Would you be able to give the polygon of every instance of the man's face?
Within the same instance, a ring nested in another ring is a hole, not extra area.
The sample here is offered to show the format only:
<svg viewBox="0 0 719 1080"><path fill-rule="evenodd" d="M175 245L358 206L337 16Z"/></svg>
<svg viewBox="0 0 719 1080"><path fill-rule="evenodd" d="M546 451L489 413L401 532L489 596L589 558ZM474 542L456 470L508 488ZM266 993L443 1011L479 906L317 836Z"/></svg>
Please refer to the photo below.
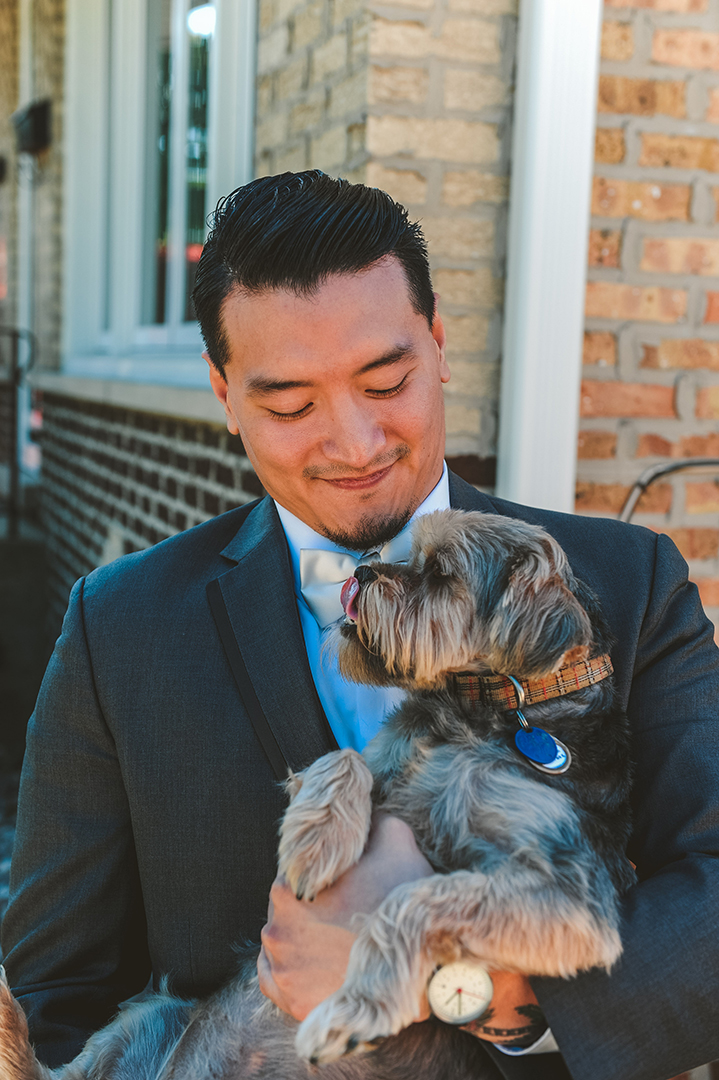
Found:
<svg viewBox="0 0 719 1080"><path fill-rule="evenodd" d="M440 479L444 450L444 410L441 384L450 378L444 354L444 329L437 315L431 332L424 317L413 309L404 272L395 258L388 257L359 273L332 275L310 298L285 290L268 290L259 294L232 293L222 308L230 355L225 380L210 363L210 377L214 392L224 406L229 432L239 435L262 484L275 500L317 531L346 546L364 549L395 534Z"/></svg>

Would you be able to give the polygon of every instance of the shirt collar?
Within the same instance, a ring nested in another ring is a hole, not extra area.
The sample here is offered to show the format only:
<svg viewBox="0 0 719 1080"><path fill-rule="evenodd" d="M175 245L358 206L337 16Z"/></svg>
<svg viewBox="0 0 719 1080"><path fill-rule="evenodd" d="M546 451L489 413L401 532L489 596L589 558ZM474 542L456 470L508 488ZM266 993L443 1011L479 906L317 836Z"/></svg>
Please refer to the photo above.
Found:
<svg viewBox="0 0 719 1080"><path fill-rule="evenodd" d="M275 501L275 505L288 542L296 593L300 593L300 552L302 548L355 553L346 548L340 548L329 539L315 531L299 518ZM411 517L410 522L425 514L450 507L448 471L445 461L441 479Z"/></svg>

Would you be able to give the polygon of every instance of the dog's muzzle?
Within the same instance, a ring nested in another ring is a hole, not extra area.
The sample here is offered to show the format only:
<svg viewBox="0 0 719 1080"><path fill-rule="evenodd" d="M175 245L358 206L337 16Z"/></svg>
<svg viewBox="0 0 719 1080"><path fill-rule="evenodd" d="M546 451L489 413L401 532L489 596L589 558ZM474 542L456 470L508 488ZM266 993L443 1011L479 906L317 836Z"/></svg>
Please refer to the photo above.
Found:
<svg viewBox="0 0 719 1080"><path fill-rule="evenodd" d="M378 578L378 572L369 565L359 565L356 569L354 575L346 580L341 590L340 599L346 618L352 622L356 622L358 617L357 602L361 588Z"/></svg>

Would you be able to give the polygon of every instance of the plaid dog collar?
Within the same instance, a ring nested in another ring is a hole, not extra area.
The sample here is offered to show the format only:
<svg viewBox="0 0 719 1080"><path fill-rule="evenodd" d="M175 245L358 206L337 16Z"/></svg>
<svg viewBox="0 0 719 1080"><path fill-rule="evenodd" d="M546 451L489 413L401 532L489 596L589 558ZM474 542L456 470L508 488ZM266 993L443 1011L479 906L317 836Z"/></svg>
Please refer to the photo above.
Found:
<svg viewBox="0 0 719 1080"><path fill-rule="evenodd" d="M544 678L525 681L518 680L525 693L524 705L528 706L543 701L568 694L597 683L613 674L613 666L608 653L598 657L563 667L556 672ZM473 705L495 706L504 711L515 711L521 707L516 689L510 680L501 674L483 675L464 672L454 675L454 687L457 694Z"/></svg>

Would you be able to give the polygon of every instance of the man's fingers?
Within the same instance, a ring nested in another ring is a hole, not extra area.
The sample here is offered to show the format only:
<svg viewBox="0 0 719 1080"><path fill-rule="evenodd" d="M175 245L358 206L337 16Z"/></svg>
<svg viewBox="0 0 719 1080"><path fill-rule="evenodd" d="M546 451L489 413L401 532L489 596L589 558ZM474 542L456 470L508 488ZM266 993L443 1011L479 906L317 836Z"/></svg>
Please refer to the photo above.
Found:
<svg viewBox="0 0 719 1080"><path fill-rule="evenodd" d="M263 946L259 953L257 964L257 968L260 990L263 995L269 998L272 1002L285 1011L279 990L273 977L270 960Z"/></svg>

